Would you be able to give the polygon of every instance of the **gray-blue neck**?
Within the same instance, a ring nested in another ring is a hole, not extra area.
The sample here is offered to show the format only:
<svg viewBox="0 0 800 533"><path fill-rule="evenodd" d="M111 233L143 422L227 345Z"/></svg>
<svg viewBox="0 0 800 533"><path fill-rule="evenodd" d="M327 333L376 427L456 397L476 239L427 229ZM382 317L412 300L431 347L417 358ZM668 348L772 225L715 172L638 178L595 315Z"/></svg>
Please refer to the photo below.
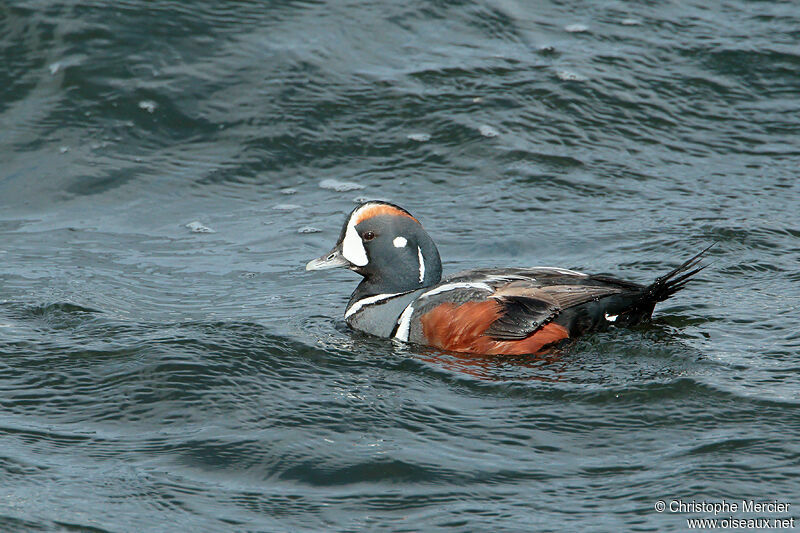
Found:
<svg viewBox="0 0 800 533"><path fill-rule="evenodd" d="M381 294L390 294L407 292L426 287L433 286L441 281L442 267L438 251L431 238L422 230L414 240L408 243L404 250L395 249L385 254L373 254L368 265L356 270L365 277L351 296L350 303L365 297Z"/></svg>

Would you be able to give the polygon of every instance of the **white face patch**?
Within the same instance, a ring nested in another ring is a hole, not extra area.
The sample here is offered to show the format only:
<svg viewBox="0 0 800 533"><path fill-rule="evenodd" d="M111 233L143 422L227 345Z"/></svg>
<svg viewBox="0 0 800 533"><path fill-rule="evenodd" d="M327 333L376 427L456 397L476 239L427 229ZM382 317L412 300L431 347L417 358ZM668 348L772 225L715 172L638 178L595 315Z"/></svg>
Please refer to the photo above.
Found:
<svg viewBox="0 0 800 533"><path fill-rule="evenodd" d="M356 266L364 266L368 264L368 258L361 239L356 230L354 222L360 210L352 214L346 228L345 237L342 244L342 253L343 257Z"/></svg>
<svg viewBox="0 0 800 533"><path fill-rule="evenodd" d="M407 244L407 239L401 236L397 236L393 241L393 243L394 247L399 248L405 247Z"/></svg>
<svg viewBox="0 0 800 533"><path fill-rule="evenodd" d="M616 321L619 315L610 315L607 313L605 313L604 317L608 322L612 322Z"/></svg>
<svg viewBox="0 0 800 533"><path fill-rule="evenodd" d="M423 257L420 246L419 248L418 246L418 250L419 272L419 283L423 282L425 275L425 266Z"/></svg>

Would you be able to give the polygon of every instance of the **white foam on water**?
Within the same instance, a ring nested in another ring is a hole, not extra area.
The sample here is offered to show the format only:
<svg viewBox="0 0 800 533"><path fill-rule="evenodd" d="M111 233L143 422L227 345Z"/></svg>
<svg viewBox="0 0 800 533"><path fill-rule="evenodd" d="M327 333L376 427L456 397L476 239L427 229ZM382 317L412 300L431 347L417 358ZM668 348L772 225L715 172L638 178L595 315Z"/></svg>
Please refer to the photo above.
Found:
<svg viewBox="0 0 800 533"><path fill-rule="evenodd" d="M500 132L495 128L486 124L479 126L478 130L479 130L480 134L488 138L500 136Z"/></svg>
<svg viewBox="0 0 800 533"><path fill-rule="evenodd" d="M189 229L195 233L214 233L216 231L198 221L194 221L189 223L184 226Z"/></svg>
<svg viewBox="0 0 800 533"><path fill-rule="evenodd" d="M300 207L302 206L295 204L291 204L288 203L284 204L278 204L273 206L274 211L275 210L282 211L291 211L302 208Z"/></svg>
<svg viewBox="0 0 800 533"><path fill-rule="evenodd" d="M345 192L355 190L360 190L365 188L365 186L354 182L346 182L333 179L325 179L319 182L319 187L324 189L333 190L339 192Z"/></svg>
<svg viewBox="0 0 800 533"><path fill-rule="evenodd" d="M575 81L577 82L582 81L586 81L587 78L577 73L563 70L556 71L556 75L560 80L567 81Z"/></svg>
<svg viewBox="0 0 800 533"><path fill-rule="evenodd" d="M142 100L144 101L140 101L138 105L140 109L142 109L150 113L153 113L156 109L158 107L157 103L151 100Z"/></svg>
<svg viewBox="0 0 800 533"><path fill-rule="evenodd" d="M426 142L430 140L431 139L431 135L426 133L412 133L407 135L407 139L417 142Z"/></svg>
<svg viewBox="0 0 800 533"><path fill-rule="evenodd" d="M586 25L580 24L572 24L564 27L564 28L567 32L574 33L580 33L588 31L588 27Z"/></svg>
<svg viewBox="0 0 800 533"><path fill-rule="evenodd" d="M323 231L317 228L309 226L305 226L298 229L298 233L303 234L319 233L319 232Z"/></svg>

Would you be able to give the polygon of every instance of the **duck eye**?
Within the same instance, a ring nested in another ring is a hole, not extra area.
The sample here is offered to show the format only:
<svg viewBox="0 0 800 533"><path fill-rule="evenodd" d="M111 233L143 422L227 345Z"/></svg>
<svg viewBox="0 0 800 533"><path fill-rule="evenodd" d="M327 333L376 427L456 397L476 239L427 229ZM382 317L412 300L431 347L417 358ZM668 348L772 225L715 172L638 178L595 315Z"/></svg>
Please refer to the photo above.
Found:
<svg viewBox="0 0 800 533"><path fill-rule="evenodd" d="M365 241L369 241L375 238L375 233L371 231L367 231L362 235L362 239Z"/></svg>

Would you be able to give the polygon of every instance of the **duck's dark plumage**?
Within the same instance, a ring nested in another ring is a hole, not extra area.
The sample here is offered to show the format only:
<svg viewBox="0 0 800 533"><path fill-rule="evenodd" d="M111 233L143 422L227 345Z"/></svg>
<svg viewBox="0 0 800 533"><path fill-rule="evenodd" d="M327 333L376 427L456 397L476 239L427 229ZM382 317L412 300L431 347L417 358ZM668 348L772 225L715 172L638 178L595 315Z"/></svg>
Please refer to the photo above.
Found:
<svg viewBox="0 0 800 533"><path fill-rule="evenodd" d="M545 267L470 270L441 280L441 265L435 245L416 219L402 208L383 202L369 202L356 208L345 223L336 246L330 254L308 264L309 270L345 265L365 277L351 298L345 316L350 327L375 334L454 351L495 354L535 353L557 342L614 326L632 326L650 317L656 304L670 297L685 286L689 278L704 268L698 264L706 249L647 286L604 275L590 275L566 269Z"/></svg>

